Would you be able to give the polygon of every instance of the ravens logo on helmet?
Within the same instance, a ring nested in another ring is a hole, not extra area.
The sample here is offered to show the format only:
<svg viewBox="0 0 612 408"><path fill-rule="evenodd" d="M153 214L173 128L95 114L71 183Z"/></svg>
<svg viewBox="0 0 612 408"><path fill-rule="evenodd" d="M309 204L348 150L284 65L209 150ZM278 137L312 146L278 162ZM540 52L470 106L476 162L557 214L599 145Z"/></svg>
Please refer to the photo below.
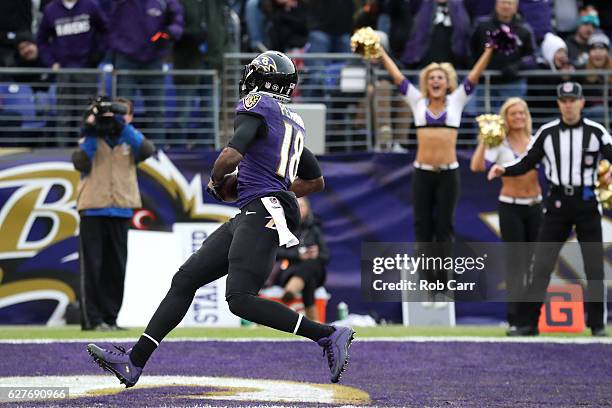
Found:
<svg viewBox="0 0 612 408"><path fill-rule="evenodd" d="M268 51L259 55L243 68L242 75L239 85L240 98L243 98L251 92L258 92L266 94L283 101L288 102L298 82L298 74L295 65L291 59L283 53L276 51Z"/></svg>

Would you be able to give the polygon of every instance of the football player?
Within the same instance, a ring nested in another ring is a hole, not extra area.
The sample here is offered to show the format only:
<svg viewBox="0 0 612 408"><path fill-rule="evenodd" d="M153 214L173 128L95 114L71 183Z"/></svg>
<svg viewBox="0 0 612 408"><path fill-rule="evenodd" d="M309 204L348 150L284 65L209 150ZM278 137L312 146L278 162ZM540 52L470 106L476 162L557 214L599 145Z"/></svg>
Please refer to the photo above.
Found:
<svg viewBox="0 0 612 408"><path fill-rule="evenodd" d="M305 129L302 118L286 106L298 82L298 73L292 60L281 52L269 51L258 56L244 67L240 87L241 100L237 103L234 135L215 162L207 190L217 200L230 200L236 195L240 213L217 229L179 269L173 278L170 290L158 308L138 342L128 351L116 346L114 350L104 349L92 344L87 346L88 352L101 367L114 373L127 388L135 385L148 359L164 338L185 316L197 289L227 274L226 300L232 313L244 319L282 331L306 337L318 343L327 355L331 383L338 381L348 361L348 352L354 333L353 329L319 324L300 315L280 303L258 297L258 293L272 268L279 245L291 246L298 243L292 232L299 224L300 215L296 198L322 190L325 184L316 157L304 146ZM233 191L237 166L237 193Z"/></svg>

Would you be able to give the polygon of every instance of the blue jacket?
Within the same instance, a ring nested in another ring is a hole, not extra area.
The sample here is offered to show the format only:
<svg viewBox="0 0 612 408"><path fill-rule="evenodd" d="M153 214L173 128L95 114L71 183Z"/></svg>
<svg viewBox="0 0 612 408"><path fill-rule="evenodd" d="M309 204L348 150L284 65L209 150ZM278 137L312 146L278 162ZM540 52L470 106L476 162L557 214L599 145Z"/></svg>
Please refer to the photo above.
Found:
<svg viewBox="0 0 612 408"><path fill-rule="evenodd" d="M114 139L109 137L105 138L105 142L112 148L118 145L126 144L130 146L132 152L138 152L144 139L143 134L137 130L130 124L126 124L123 129L118 138ZM83 211L83 214L89 216L101 216L110 217L131 218L133 214L133 208L106 207L108 208L87 209ZM97 151L98 138L95 134L89 133L84 129L84 140L79 144L80 149L84 151L92 163ZM139 159L135 156L135 160Z"/></svg>
<svg viewBox="0 0 612 408"><path fill-rule="evenodd" d="M115 52L123 54L134 60L145 63L156 61L165 55L169 50L169 44L161 42L153 43L152 38L156 33L161 31L170 34L172 41L180 38L183 32L184 22L184 10L178 0L115 0L112 4L110 15L112 26L109 36L110 48Z"/></svg>
<svg viewBox="0 0 612 408"><path fill-rule="evenodd" d="M400 59L404 64L411 65L419 62L423 57L430 44L429 39L433 26L434 13L438 3L434 0L427 0L422 3L413 23L413 29ZM463 0L448 0L449 12L451 18L453 30L452 41L452 51L454 55L463 59L467 60L469 56L469 46L470 24L469 18L463 4Z"/></svg>
<svg viewBox="0 0 612 408"><path fill-rule="evenodd" d="M78 0L73 8L69 9L64 6L61 0L54 0L45 7L37 36L40 58L43 64L49 67L58 62L63 68L84 68L95 67L102 58L106 48L107 18L94 0Z"/></svg>

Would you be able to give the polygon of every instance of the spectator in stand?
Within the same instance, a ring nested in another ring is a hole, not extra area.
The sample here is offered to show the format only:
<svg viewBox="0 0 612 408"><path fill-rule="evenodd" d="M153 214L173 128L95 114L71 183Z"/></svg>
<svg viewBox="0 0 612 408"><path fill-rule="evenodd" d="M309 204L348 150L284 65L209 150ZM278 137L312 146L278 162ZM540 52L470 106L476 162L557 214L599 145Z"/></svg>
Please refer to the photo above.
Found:
<svg viewBox="0 0 612 408"><path fill-rule="evenodd" d="M114 68L120 70L145 70L160 71L159 75L128 74L118 75L118 93L134 101L138 90L142 95L146 111L146 121L134 120L137 127L147 129L147 135L152 138L164 138L164 76L162 75L163 59L171 48L171 42L179 39L184 31L183 8L178 0L153 1L141 0L126 0L122 1L113 1L109 18L112 23L112 28L109 32L109 41L110 47L114 54Z"/></svg>
<svg viewBox="0 0 612 408"><path fill-rule="evenodd" d="M354 0L309 0L308 25L309 30L308 45L308 53L351 53L350 38L353 27L353 16L355 12ZM326 66L331 61L322 59L308 59L304 61L308 71L308 76L304 83L302 94L306 96L321 96Z"/></svg>
<svg viewBox="0 0 612 408"><path fill-rule="evenodd" d="M608 0L584 0L585 6L590 6L594 8L600 17L601 28L606 34L609 39L612 35L612 1Z"/></svg>
<svg viewBox="0 0 612 408"><path fill-rule="evenodd" d="M563 39L551 33L547 33L541 47L543 57L545 61L546 67L554 71L560 71L573 72L574 68L571 64L568 55L567 46ZM567 77L562 81L568 81Z"/></svg>
<svg viewBox="0 0 612 408"><path fill-rule="evenodd" d="M0 1L0 67L14 67L18 65L19 54L18 49L20 43L25 39L31 40L32 32L31 33L32 21L32 5L31 0L11 0L9 1Z"/></svg>
<svg viewBox="0 0 612 408"><path fill-rule="evenodd" d="M99 7L97 2L93 0L53 0L44 9L42 18L37 35L37 40L41 60L44 65L57 71L63 68L96 68L103 57L106 50L107 19ZM56 78L58 84L56 109L57 117L56 125L57 129L56 136L66 139L61 144L68 143L78 131L82 109L97 93L97 79L95 75L85 75L81 73L65 73L59 72Z"/></svg>
<svg viewBox="0 0 612 408"><path fill-rule="evenodd" d="M284 293L281 299L284 303L289 304L301 293L304 304L306 316L310 319L320 322L320 317L315 305L315 292L318 287L322 286L325 281L325 266L329 258L329 252L321 230L320 221L312 214L307 197L298 198L301 219L299 228L295 234L299 240L299 245L289 248L278 247L277 259L281 264L281 270L278 276L279 282L284 289Z"/></svg>
<svg viewBox="0 0 612 408"><path fill-rule="evenodd" d="M230 39L226 21L224 0L179 0L184 9L184 28L182 36L174 43L173 54L174 69L181 70L214 69L220 75L223 68L223 54L228 45ZM206 132L198 132L197 138L208 137L214 146L214 118L212 114L213 110L213 84L210 76L176 75L173 82L176 86L178 115L176 124L182 131L182 137L187 138L191 136L187 130L191 115L194 101L199 100L202 104L202 122L198 124L198 129L204 128Z"/></svg>
<svg viewBox="0 0 612 408"><path fill-rule="evenodd" d="M17 68L44 68L39 57L39 51L33 34L28 31L0 31L0 67ZM48 73L15 72L14 74L6 74L0 75L0 81L29 85L34 93L39 91L44 92L48 91L50 77ZM33 117L24 118L14 110L19 111L19 107L11 106L0 107L1 120L3 127L20 127L23 120L37 120ZM0 21L5 16L12 15L15 19L2 22L4 28L0 28L2 30L10 26L10 22L16 20L15 9L10 12L6 9L4 14L2 8L11 4L9 8L18 6L19 2L0 3ZM2 138L16 138L20 137L20 132L11 132L2 130ZM46 112L35 111L35 115L41 114L45 116ZM16 142L13 146L20 146Z"/></svg>
<svg viewBox="0 0 612 408"><path fill-rule="evenodd" d="M558 111L556 100L556 88L559 83L572 79L568 75L575 71L569 60L567 50L567 46L563 39L551 33L547 33L542 43L541 48L543 58L539 62L539 68L543 70L551 70L558 75L544 76L536 76L528 78L528 93L531 101L530 106L531 111L534 116L534 122L539 126L553 119L556 115Z"/></svg>
<svg viewBox="0 0 612 408"><path fill-rule="evenodd" d="M355 13L355 5L353 0L310 0L308 19L310 52L350 52L350 36L353 26L353 16Z"/></svg>
<svg viewBox="0 0 612 408"><path fill-rule="evenodd" d="M270 41L267 37L267 31L268 21L264 12L260 7L260 0L246 0L245 7L245 18L249 40L248 41L250 50L256 52L264 52L268 49L267 45Z"/></svg>
<svg viewBox="0 0 612 408"><path fill-rule="evenodd" d="M471 21L476 21L478 18L488 16L494 11L495 7L496 0L464 0L464 4Z"/></svg>
<svg viewBox="0 0 612 408"><path fill-rule="evenodd" d="M612 58L609 53L610 47L610 41L608 37L605 33L594 33L589 40L589 57L585 69L590 70L597 70L608 71L608 100L612 100L612 75L609 74L612 70ZM587 118L595 120L603 120L604 114L604 77L601 75L592 75L579 78L583 84L583 89L585 97L585 109L582 111Z"/></svg>
<svg viewBox="0 0 612 408"><path fill-rule="evenodd" d="M518 3L518 12L523 19L531 28L534 32L537 44L540 44L546 33L552 31L553 0L520 0ZM496 0L464 0L465 6L469 16L474 21L482 17L489 16L496 8Z"/></svg>
<svg viewBox="0 0 612 408"><path fill-rule="evenodd" d="M587 9L591 11L587 11L583 10L581 16L578 21L578 26L574 35L566 39L569 57L575 67L582 68L587 64L589 48L588 43L589 39L600 25L599 17L593 9Z"/></svg>
<svg viewBox="0 0 612 408"><path fill-rule="evenodd" d="M467 67L469 60L469 50L470 22L462 0L424 0L414 21L414 28L411 34L402 54L401 61L412 68L422 68L433 62L446 61L461 69Z"/></svg>
<svg viewBox="0 0 612 408"><path fill-rule="evenodd" d="M389 47L390 55L397 57L401 56L403 50L412 30L413 21L413 17L418 13L422 0L380 0L380 12L377 25L378 30L385 32L389 39Z"/></svg>
<svg viewBox="0 0 612 408"><path fill-rule="evenodd" d="M579 17L578 2L581 0L554 0L553 12L555 23L555 32L563 38L569 38L576 30Z"/></svg>
<svg viewBox="0 0 612 408"><path fill-rule="evenodd" d="M528 69L536 67L534 37L531 29L520 17L517 13L518 5L518 0L497 0L494 13L488 17L479 19L475 25L475 30L472 37L472 56L481 55L487 40L487 33L500 29L502 24L509 26L512 32L518 36L519 40L518 50L509 54L503 53L494 53L489 66L490 69L501 70L502 75L492 77L491 82L491 106L494 111L499 109L503 101L512 96L523 97L526 93L526 79L518 77L518 72L523 69ZM482 90L477 89L479 99L482 98Z"/></svg>
<svg viewBox="0 0 612 408"><path fill-rule="evenodd" d="M291 51L302 49L308 40L308 27L306 22L308 14L308 3L302 0L260 0L259 5L267 17L270 24L267 25L267 34L269 48L283 52L293 52Z"/></svg>
<svg viewBox="0 0 612 408"><path fill-rule="evenodd" d="M518 7L519 5L518 12L525 22L533 31L535 40L538 45L542 42L546 33L553 31L552 23L553 19L553 0L519 0Z"/></svg>

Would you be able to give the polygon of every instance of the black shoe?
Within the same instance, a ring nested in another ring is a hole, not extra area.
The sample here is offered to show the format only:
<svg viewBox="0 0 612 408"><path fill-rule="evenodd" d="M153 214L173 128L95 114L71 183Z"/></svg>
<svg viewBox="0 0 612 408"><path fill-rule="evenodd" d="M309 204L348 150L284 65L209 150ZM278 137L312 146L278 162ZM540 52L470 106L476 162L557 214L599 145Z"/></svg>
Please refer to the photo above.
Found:
<svg viewBox="0 0 612 408"><path fill-rule="evenodd" d="M106 323L104 322L101 323L97 325L92 328L93 331L104 332L108 332L112 330L112 327Z"/></svg>
<svg viewBox="0 0 612 408"><path fill-rule="evenodd" d="M506 335L511 337L528 336L535 336L539 335L539 331L537 327L527 326L512 326L507 330Z"/></svg>
<svg viewBox="0 0 612 408"><path fill-rule="evenodd" d="M109 325L112 332L113 331L126 331L129 329L119 326L115 323L116 324Z"/></svg>
<svg viewBox="0 0 612 408"><path fill-rule="evenodd" d="M604 327L595 328L591 328L593 338L594 337L607 337L609 336L606 330L606 329L605 325Z"/></svg>
<svg viewBox="0 0 612 408"><path fill-rule="evenodd" d="M104 322L100 322L102 323L98 323L87 326L82 326L82 331L111 331L111 326Z"/></svg>

